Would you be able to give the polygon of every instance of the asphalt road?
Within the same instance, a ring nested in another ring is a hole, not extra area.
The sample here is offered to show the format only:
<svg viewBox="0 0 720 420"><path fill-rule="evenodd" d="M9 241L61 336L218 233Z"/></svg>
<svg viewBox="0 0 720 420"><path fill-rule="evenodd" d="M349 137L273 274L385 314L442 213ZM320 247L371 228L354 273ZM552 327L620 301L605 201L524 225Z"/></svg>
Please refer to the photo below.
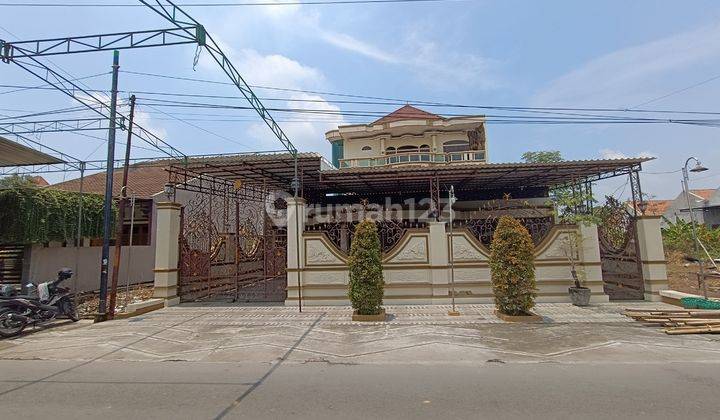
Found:
<svg viewBox="0 0 720 420"><path fill-rule="evenodd" d="M388 418L394 419L523 418L645 418L654 420L676 418L717 418L720 411L720 363L594 363L572 364L546 363L503 363L499 362L440 364L334 364L319 359L311 362L238 363L0 360L0 419L49 419L209 419L218 418L359 419Z"/></svg>

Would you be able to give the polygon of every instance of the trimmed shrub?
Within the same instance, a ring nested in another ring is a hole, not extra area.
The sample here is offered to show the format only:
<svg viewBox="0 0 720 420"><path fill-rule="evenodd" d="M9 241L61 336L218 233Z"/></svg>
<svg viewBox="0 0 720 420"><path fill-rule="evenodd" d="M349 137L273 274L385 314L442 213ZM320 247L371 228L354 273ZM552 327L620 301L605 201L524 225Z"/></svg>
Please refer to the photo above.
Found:
<svg viewBox="0 0 720 420"><path fill-rule="evenodd" d="M518 220L509 216L502 216L495 230L491 244L490 267L496 308L501 312L508 315L522 315L528 313L533 306L536 295L536 288L534 268L534 244L528 231Z"/></svg>
<svg viewBox="0 0 720 420"><path fill-rule="evenodd" d="M380 241L376 224L370 220L365 219L356 226L352 242L348 261L349 269L349 287L348 296L353 307L359 315L375 315L381 313L384 293L384 282L382 269Z"/></svg>

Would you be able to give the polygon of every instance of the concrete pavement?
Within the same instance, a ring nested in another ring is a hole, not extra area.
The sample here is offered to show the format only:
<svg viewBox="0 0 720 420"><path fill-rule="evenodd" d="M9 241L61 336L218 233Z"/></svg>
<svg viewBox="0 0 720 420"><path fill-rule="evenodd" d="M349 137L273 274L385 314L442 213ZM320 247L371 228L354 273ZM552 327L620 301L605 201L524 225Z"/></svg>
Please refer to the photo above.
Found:
<svg viewBox="0 0 720 420"><path fill-rule="evenodd" d="M668 336L656 329L645 327L622 316L622 305L601 305L583 309L561 304L539 304L536 311L546 318L547 324L515 325L500 322L492 314L492 305L461 305L462 317L448 317L443 306L409 306L387 307L396 316L387 323L367 324L349 322L349 308L325 307L309 308L302 314L285 307L197 306L174 307L130 319L97 324L66 324L11 340L0 341L0 406L5 414L27 418L87 418L101 415L105 418L509 418L629 417L666 418L688 415L698 418L714 418L720 374L720 336ZM659 307L663 304L633 303L625 306Z"/></svg>

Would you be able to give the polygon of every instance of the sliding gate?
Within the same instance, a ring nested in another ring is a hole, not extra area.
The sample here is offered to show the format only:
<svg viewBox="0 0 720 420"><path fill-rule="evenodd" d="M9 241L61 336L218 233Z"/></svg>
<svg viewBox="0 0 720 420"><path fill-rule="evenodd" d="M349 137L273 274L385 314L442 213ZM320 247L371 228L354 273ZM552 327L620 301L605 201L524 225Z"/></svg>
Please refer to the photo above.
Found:
<svg viewBox="0 0 720 420"><path fill-rule="evenodd" d="M230 186L217 187L213 184L209 187L196 189L192 192L183 192L189 197L181 211L179 278L179 295L182 301L281 302L286 299L286 228L276 226L268 214L266 203L261 196L251 197L244 196Z"/></svg>

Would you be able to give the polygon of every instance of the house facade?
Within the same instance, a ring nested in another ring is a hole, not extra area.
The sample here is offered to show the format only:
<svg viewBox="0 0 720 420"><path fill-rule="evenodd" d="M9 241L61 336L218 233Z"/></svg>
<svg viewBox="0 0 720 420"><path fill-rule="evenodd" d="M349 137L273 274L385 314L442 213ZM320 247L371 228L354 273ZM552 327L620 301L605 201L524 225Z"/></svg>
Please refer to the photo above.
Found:
<svg viewBox="0 0 720 420"><path fill-rule="evenodd" d="M635 215L619 204L608 227L560 223L548 198L550 189L563 185L588 191L594 181L627 174L637 187L643 158L542 163L489 163L483 117L444 118L408 105L372 123L339 127L325 134L333 149L332 164L316 153L253 154L183 160L166 168L176 189L192 191L195 198L185 203L159 203L156 227L155 294L172 302L219 299L283 302L287 305L348 305L348 258L355 227L365 217L375 221L380 235L386 304L451 303L489 303L494 301L489 264L490 246L497 222L502 215L514 216L526 227L534 242L538 302L569 302L568 288L573 284L572 265L576 266L580 281L591 290L593 303L617 299L660 300L659 290L668 288L659 217Z"/></svg>
<svg viewBox="0 0 720 420"><path fill-rule="evenodd" d="M693 209L693 214L697 222L711 228L716 228L720 227L720 189L690 189L690 198ZM663 218L663 227L666 227L669 223L673 223L678 219L690 222L690 213L685 193L681 192L674 200L668 200L667 206L662 214Z"/></svg>

